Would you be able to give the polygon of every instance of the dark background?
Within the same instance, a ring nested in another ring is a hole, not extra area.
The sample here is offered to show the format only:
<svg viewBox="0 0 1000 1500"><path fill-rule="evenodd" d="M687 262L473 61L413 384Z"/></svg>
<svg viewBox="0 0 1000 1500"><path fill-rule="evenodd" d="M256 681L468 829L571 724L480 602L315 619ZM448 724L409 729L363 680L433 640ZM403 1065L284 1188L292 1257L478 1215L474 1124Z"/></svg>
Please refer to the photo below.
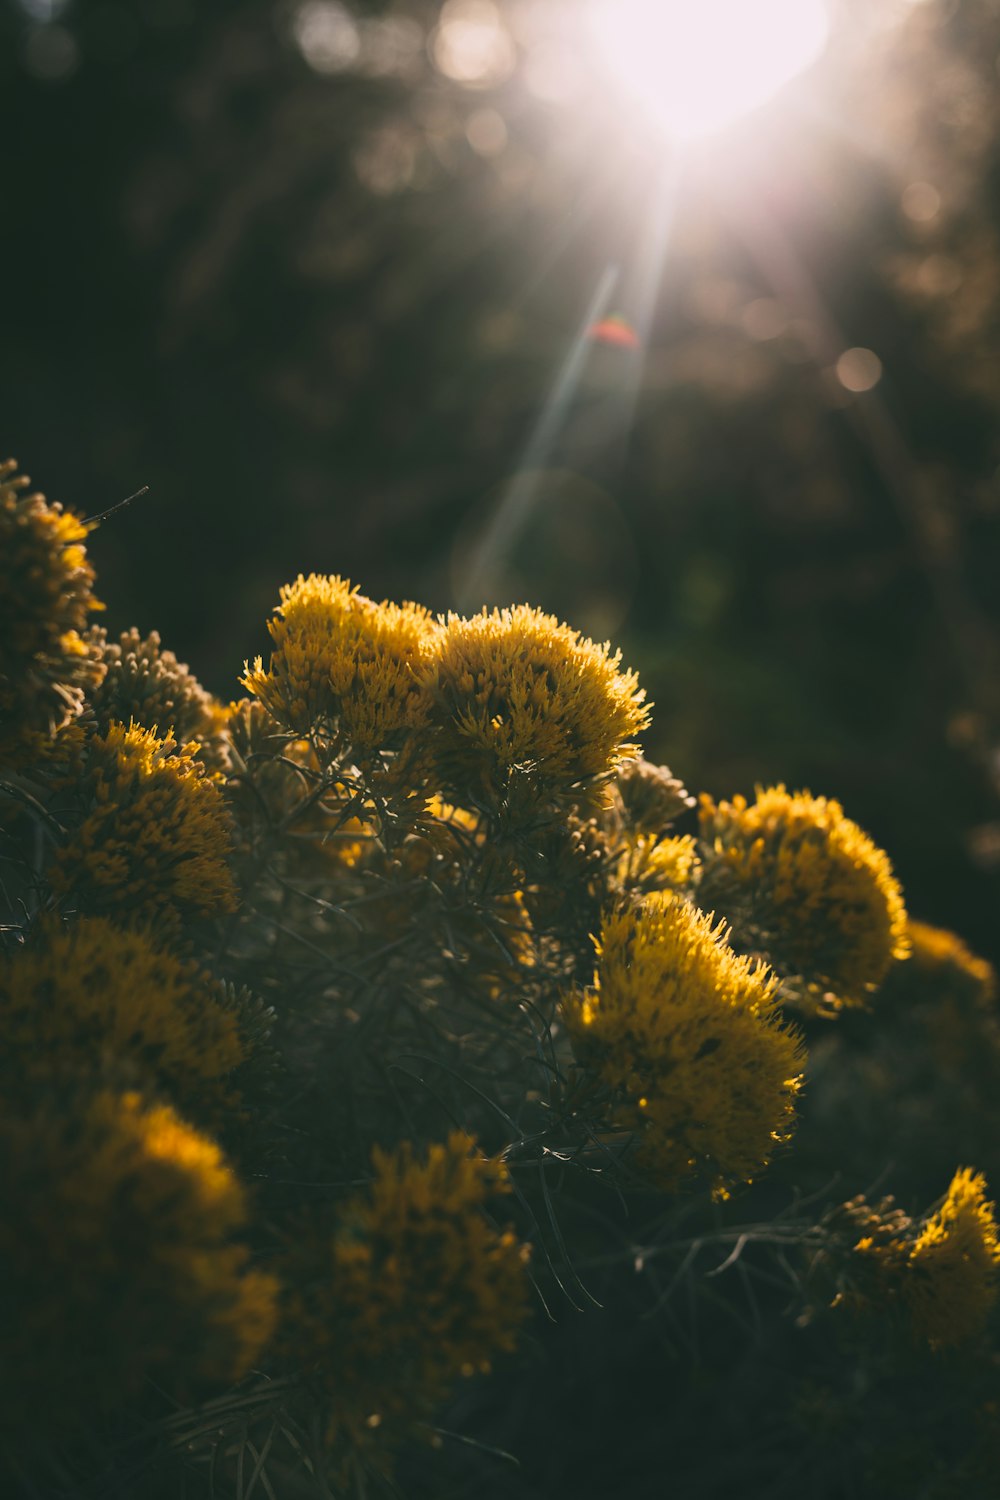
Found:
<svg viewBox="0 0 1000 1500"><path fill-rule="evenodd" d="M779 779L833 795L891 851L916 915L952 926L995 959L1000 828L998 803L1000 456L1000 11L992 0L840 0L825 60L772 105L675 166L600 71L571 3L404 0L389 7L223 0L1 0L0 34L3 165L2 441L50 497L89 516L148 483L151 494L108 520L91 539L110 628L155 628L216 693L235 697L242 659L266 648L264 621L282 583L301 571L344 572L374 597L416 598L438 609L528 599L621 646L657 705L647 749L697 788L724 794ZM857 346L878 353L883 377L866 393L845 388L842 353ZM639 347L587 333L604 278L600 315L622 314Z"/></svg>

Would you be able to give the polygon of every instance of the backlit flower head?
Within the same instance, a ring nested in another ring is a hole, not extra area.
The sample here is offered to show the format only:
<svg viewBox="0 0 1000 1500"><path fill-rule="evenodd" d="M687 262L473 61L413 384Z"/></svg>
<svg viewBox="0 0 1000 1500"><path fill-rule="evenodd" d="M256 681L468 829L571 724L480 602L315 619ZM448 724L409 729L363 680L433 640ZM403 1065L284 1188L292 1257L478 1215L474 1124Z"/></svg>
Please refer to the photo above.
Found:
<svg viewBox="0 0 1000 1500"><path fill-rule="evenodd" d="M779 975L802 979L811 994L828 994L842 1004L859 1004L882 981L894 960L905 957L910 950L902 894L888 858L856 824L847 818L838 802L776 787L758 790L753 805L740 796L718 804L704 795L700 814L703 867L699 899L720 909L733 925L735 941L746 950L765 954Z"/></svg>
<svg viewBox="0 0 1000 1500"><path fill-rule="evenodd" d="M185 664L179 662L173 652L163 649L156 630L143 638L135 628L122 633L117 641L110 641L103 627L92 627L86 638L104 669L103 680L87 694L99 731L106 734L113 723L134 723L144 729L168 733L180 744L197 741L200 758L213 767L218 763L217 737L225 715L222 707L200 684Z"/></svg>
<svg viewBox="0 0 1000 1500"><path fill-rule="evenodd" d="M105 918L91 917L66 924L45 923L22 948L0 957L0 1021L6 1048L5 1067L43 1075L52 1069L97 1072L102 1061L124 1063L145 1087L180 1105L185 1114L218 1130L240 1111L240 1071L250 1060L251 1046L241 1031L238 1006L218 1002L216 984L193 965L160 948L144 932L120 929Z"/></svg>
<svg viewBox="0 0 1000 1500"><path fill-rule="evenodd" d="M499 1161L481 1158L469 1136L457 1131L419 1157L408 1142L393 1152L374 1150L371 1187L344 1205L332 1236L299 1243L289 1260L289 1301L285 1337L291 1351L329 1392L328 1434L332 1445L361 1443L377 1426L381 1441L424 1419L460 1377L487 1369L496 1353L511 1350L527 1308L526 1250L510 1230L496 1230L483 1212L488 1199L507 1188L506 1170Z"/></svg>
<svg viewBox="0 0 1000 1500"><path fill-rule="evenodd" d="M869 1310L880 1305L902 1311L914 1334L937 1349L965 1342L982 1333L997 1299L1000 1244L994 1206L988 1201L985 1177L967 1168L958 1169L940 1206L917 1224L885 1202L876 1209L869 1209L862 1199L854 1200L839 1212L844 1225L864 1230L851 1249L860 1269L852 1276L852 1266L846 1267L849 1289L839 1300L858 1309Z"/></svg>
<svg viewBox="0 0 1000 1500"><path fill-rule="evenodd" d="M997 1275L1000 1252L994 1206L986 1199L986 1179L964 1167L957 1171L942 1203L926 1221L911 1253L902 1292L917 1331L936 1347L957 1343L980 1333L997 1298Z"/></svg>
<svg viewBox="0 0 1000 1500"><path fill-rule="evenodd" d="M1000 1076L1000 1019L996 1007L997 979L991 964L971 951L958 935L911 919L906 926L912 949L909 960L893 966L877 998L878 1011L893 1031L884 1033L889 1048L898 1029L921 1061L933 1057L936 1083L947 1088L950 1082L957 1102L961 1097L964 1124L971 1126L978 1121L988 1139L996 1135L998 1095L997 1080ZM925 1099L919 1106L929 1125L934 1113L927 1112ZM978 1155L974 1136L963 1149ZM917 1086L922 1091L926 1086L921 1079Z"/></svg>
<svg viewBox="0 0 1000 1500"><path fill-rule="evenodd" d="M622 759L635 752L634 738L648 723L648 712L635 673L620 671L620 654L595 644L552 616L524 605L480 613L470 619L450 615L436 666L435 704L436 748L441 776L450 789L492 807L511 800L522 787L535 799L553 796L588 802Z"/></svg>
<svg viewBox="0 0 1000 1500"><path fill-rule="evenodd" d="M53 1428L98 1409L114 1411L150 1377L182 1393L203 1382L240 1379L268 1339L274 1324L278 1285L270 1276L248 1269L248 1251L232 1238L246 1223L245 1195L217 1146L184 1123L168 1106L147 1104L139 1093L101 1090L93 1094L37 1091L29 1106L6 1093L0 1108L0 1184L5 1210L0 1219L0 1317L5 1345L0 1382L0 1422L16 1440L25 1426L51 1442Z"/></svg>
<svg viewBox="0 0 1000 1500"><path fill-rule="evenodd" d="M267 672L260 657L241 679L248 691L260 698L282 727L303 734L322 726L362 759L380 749L395 749L401 735L413 735L425 726L430 705L425 670L436 649L440 628L427 611L414 604L373 603L340 577L312 574L282 588L280 606L268 626L274 646Z"/></svg>
<svg viewBox="0 0 1000 1500"><path fill-rule="evenodd" d="M15 750L24 735L52 733L80 710L84 690L98 681L102 670L81 636L91 611L102 608L91 592L95 576L83 544L89 528L80 520L36 493L27 493L28 479L17 476L14 460L0 464L0 752Z"/></svg>
<svg viewBox="0 0 1000 1500"><path fill-rule="evenodd" d="M960 993L972 1004L989 1008L996 998L997 976L990 963L972 952L958 935L950 931L912 920L906 925L912 951L909 965L900 974L920 985L922 990L956 996Z"/></svg>
<svg viewBox="0 0 1000 1500"><path fill-rule="evenodd" d="M663 838L651 833L625 834L618 845L616 876L619 885L625 893L643 895L654 891L667 889L683 891L691 887L699 864L695 839L689 835Z"/></svg>
<svg viewBox="0 0 1000 1500"><path fill-rule="evenodd" d="M561 1011L582 1065L599 1075L618 1101L614 1124L638 1132L637 1164L662 1186L672 1188L694 1171L707 1170L720 1193L728 1183L749 1180L768 1163L775 1147L791 1133L804 1059L800 1039L778 1019L775 982L761 966L733 952L724 941L724 930L675 893L661 892L648 897L642 907L611 912L602 927L593 986L568 995Z"/></svg>
<svg viewBox="0 0 1000 1500"><path fill-rule="evenodd" d="M158 738L154 731L113 723L107 733L86 739L73 789L74 807L63 817L71 831L55 855L49 878L56 893L70 897L76 910L152 920L216 915L233 909L236 888L227 861L231 846L228 816L219 788L205 776L194 745L181 746Z"/></svg>

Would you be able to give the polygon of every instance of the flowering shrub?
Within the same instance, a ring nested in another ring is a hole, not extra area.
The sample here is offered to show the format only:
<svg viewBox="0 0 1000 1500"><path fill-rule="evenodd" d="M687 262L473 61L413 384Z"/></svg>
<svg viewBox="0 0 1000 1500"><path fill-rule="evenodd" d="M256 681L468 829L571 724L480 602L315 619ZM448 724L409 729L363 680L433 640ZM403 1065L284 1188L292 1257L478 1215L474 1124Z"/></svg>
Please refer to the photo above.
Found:
<svg viewBox="0 0 1000 1500"><path fill-rule="evenodd" d="M954 937L909 921L887 856L831 801L777 787L703 807L696 829L684 785L638 750L651 713L619 655L530 606L437 619L415 604L374 603L341 578L305 576L280 591L270 660L245 667L247 697L224 708L156 637L95 628L84 524L26 491L6 465L0 490L3 938L0 960L5 1208L0 1236L0 1304L12 1354L2 1376L5 1494L129 1494L139 1472L155 1493L341 1497L386 1485L415 1443L450 1436L436 1425L459 1389L486 1378L530 1381L529 1332L589 1291L584 1277L642 1272L666 1316L678 1286L699 1304L704 1254L739 1276L778 1329L808 1328L829 1414L846 1337L853 1367L867 1360L862 1329L888 1320L904 1360L963 1349L969 1371L987 1371L1000 1250L984 1175L964 1167L929 1213L837 1197L829 1168L875 1175L894 1094L876 1040L887 1035L909 1092L948 1150L954 1105L919 1069L946 1055L978 1078L974 1107L989 1171L999 1057L991 971ZM809 1402L796 1386L780 1441L791 1445ZM988 1390L966 1404L993 1443ZM978 1483L974 1443L948 1472Z"/></svg>

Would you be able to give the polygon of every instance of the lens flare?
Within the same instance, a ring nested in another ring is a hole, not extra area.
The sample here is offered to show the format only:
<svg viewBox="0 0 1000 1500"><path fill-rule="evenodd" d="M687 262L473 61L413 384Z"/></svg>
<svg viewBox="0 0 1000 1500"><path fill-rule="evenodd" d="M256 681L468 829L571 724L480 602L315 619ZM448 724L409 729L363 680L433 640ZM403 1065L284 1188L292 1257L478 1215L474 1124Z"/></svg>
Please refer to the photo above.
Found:
<svg viewBox="0 0 1000 1500"><path fill-rule="evenodd" d="M642 105L659 127L674 140L693 139L716 132L764 103L823 52L829 27L826 0L592 0L588 17L600 55L629 95Z"/></svg>

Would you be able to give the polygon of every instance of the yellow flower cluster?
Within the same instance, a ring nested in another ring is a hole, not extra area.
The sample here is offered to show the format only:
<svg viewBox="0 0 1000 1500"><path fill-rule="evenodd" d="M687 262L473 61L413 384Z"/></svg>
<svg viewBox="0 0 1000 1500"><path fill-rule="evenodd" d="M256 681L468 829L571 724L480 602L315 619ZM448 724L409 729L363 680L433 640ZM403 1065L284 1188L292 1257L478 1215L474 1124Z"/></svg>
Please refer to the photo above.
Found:
<svg viewBox="0 0 1000 1500"><path fill-rule="evenodd" d="M658 890L670 889L682 891L690 888L696 876L698 861L696 842L692 836L659 837L655 833L625 833L621 841L616 873L617 882L622 889L632 893L645 894Z"/></svg>
<svg viewBox="0 0 1000 1500"><path fill-rule="evenodd" d="M622 759L635 753L634 737L648 724L648 711L634 673L619 671L620 652L611 656L608 645L598 646L551 616L525 605L479 614L469 619L449 616L436 665L435 710L440 765L446 785L462 796L491 807L510 800L515 783L529 782L534 799L555 794L586 802Z"/></svg>
<svg viewBox="0 0 1000 1500"><path fill-rule="evenodd" d="M234 1074L249 1058L235 1011L217 1002L214 986L192 966L156 946L144 932L121 930L105 918L82 918L65 927L49 923L24 948L0 961L0 1017L6 1048L4 1070L44 1075L54 1068L92 1072L106 1062L113 1069L118 1062L135 1071L142 1082L176 1102L193 1118L217 1129L240 1105Z"/></svg>
<svg viewBox="0 0 1000 1500"><path fill-rule="evenodd" d="M243 1193L217 1146L188 1127L167 1106L147 1104L138 1093L103 1090L73 1099L37 1091L29 1108L15 1106L8 1093L0 1110L0 1184L5 1210L0 1219L0 1287L5 1345L0 1380L0 1422L15 1440L38 1428L47 1442L62 1420L78 1420L94 1409L114 1410L150 1376L188 1398L195 1383L242 1377L270 1336L276 1318L277 1284L270 1276L248 1269L248 1251L232 1239L247 1219Z"/></svg>
<svg viewBox="0 0 1000 1500"><path fill-rule="evenodd" d="M329 1436L332 1445L361 1443L377 1429L385 1439L426 1417L458 1378L488 1369L494 1354L513 1349L517 1327L526 1315L526 1250L510 1230L495 1230L483 1210L488 1198L507 1189L506 1170L500 1161L480 1158L471 1137L454 1131L445 1143L432 1144L422 1160L407 1142L392 1154L375 1148L371 1188L344 1204L333 1237L296 1246L288 1282L291 1288L287 1335L298 1358L317 1375L330 1397Z"/></svg>
<svg viewBox="0 0 1000 1500"><path fill-rule="evenodd" d="M730 1183L748 1180L768 1163L775 1147L790 1136L804 1060L800 1038L777 1019L775 982L761 966L734 953L725 943L723 929L676 894L664 891L650 896L640 909L630 908L610 913L602 928L593 987L570 993L561 1010L580 1061L611 1089L619 1102L614 1124L638 1132L637 1165L662 1187L672 1188L696 1170L708 1171L719 1194Z"/></svg>
<svg viewBox="0 0 1000 1500"><path fill-rule="evenodd" d="M423 608L412 604L373 603L341 578L312 574L282 588L280 606L268 626L275 647L266 673L260 657L244 672L243 685L261 700L282 727L302 735L321 727L338 735L340 744L362 760L383 749L393 749L401 732L416 733L425 726L431 704L425 671L434 654L441 628Z"/></svg>
<svg viewBox="0 0 1000 1500"><path fill-rule="evenodd" d="M948 930L910 920L907 929L912 951L912 964L928 988L940 994L959 988L984 1006L990 1005L997 995L997 976L989 962L972 952L959 936Z"/></svg>
<svg viewBox="0 0 1000 1500"><path fill-rule="evenodd" d="M908 1272L903 1292L917 1331L935 1347L960 1342L980 1332L997 1297L997 1270L1000 1254L994 1208L986 1199L986 1178L965 1168L957 1170L942 1205L930 1216L910 1252Z"/></svg>
<svg viewBox="0 0 1000 1500"><path fill-rule="evenodd" d="M143 638L135 628L122 633L117 641L110 641L103 627L92 627L86 639L102 668L103 680L86 695L100 732L107 733L113 721L124 724L131 722L149 731L161 730L179 743L197 742L200 758L214 764L218 755L216 740L224 718L224 709L200 684L192 672L170 651L164 650L156 630Z"/></svg>
<svg viewBox="0 0 1000 1500"><path fill-rule="evenodd" d="M917 1237L868 1232L854 1245L854 1252L869 1261L877 1275L881 1292L904 1306L915 1333L936 1349L967 1341L982 1332L996 1301L1000 1245L994 1207L986 1198L986 1178L968 1168L958 1169L940 1206L923 1222Z"/></svg>
<svg viewBox="0 0 1000 1500"><path fill-rule="evenodd" d="M998 1097L997 1081L1000 1076L1000 1018L996 1010L997 977L990 963L973 953L955 933L910 920L907 928L912 950L910 960L893 968L878 997L879 1013L904 1036L920 1059L933 1058L934 1085L942 1090L951 1087L956 1103L961 1102L963 1126L982 1129L985 1141L996 1136ZM966 1137L968 1154L978 1154L981 1149L974 1135ZM887 1046L893 1046L893 1032L886 1033ZM927 1087L924 1073L920 1072L920 1087Z"/></svg>
<svg viewBox="0 0 1000 1500"><path fill-rule="evenodd" d="M522 812L551 797L589 802L622 760L635 754L634 738L649 718L634 674L618 670L621 658L529 605L437 621L416 604L373 603L340 577L309 575L282 589L279 609L268 625L275 646L266 672L260 657L241 679L286 732L316 736L367 765L381 752L408 749L427 772L432 763L439 791L475 806ZM672 803L677 795L672 782L665 793Z"/></svg>
<svg viewBox="0 0 1000 1500"><path fill-rule="evenodd" d="M99 680L102 671L81 636L90 612L102 607L92 594L94 575L83 545L88 530L82 521L36 494L25 493L29 480L17 476L15 461L0 463L0 735L0 753L9 753L34 734L51 734L79 711L85 689Z"/></svg>
<svg viewBox="0 0 1000 1500"><path fill-rule="evenodd" d="M209 916L234 909L235 887L227 861L231 845L228 818L220 790L204 775L195 744L179 747L150 730L113 723L106 734L88 737L83 748L75 787L83 805L65 842L57 850L50 873L51 886L59 894L71 898L78 911L93 913L110 912L144 920L176 920L183 916Z"/></svg>
<svg viewBox="0 0 1000 1500"><path fill-rule="evenodd" d="M790 794L780 786L758 790L752 806L742 796L718 804L704 795L700 813L703 867L699 899L720 909L733 924L735 939L745 949L766 952L779 974L801 978L813 994L828 994L843 1004L858 1004L883 980L893 961L907 956L909 947L902 894L886 854L844 813L838 802L803 792Z"/></svg>

